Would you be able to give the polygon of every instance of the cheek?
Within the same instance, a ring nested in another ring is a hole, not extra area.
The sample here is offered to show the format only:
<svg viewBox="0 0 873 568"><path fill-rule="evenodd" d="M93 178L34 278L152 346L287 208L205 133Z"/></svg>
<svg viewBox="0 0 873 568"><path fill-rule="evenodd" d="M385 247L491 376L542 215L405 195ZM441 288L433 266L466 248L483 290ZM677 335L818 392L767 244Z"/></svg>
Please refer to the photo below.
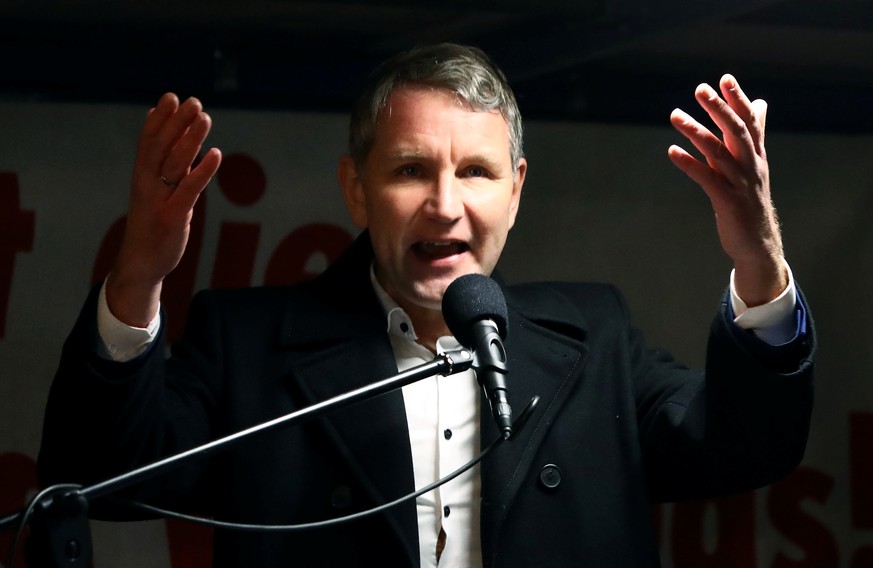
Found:
<svg viewBox="0 0 873 568"><path fill-rule="evenodd" d="M515 214L511 203L511 199L503 192L491 194L487 196L483 196L471 202L468 212L482 231L497 233L502 233L508 230L512 226Z"/></svg>
<svg viewBox="0 0 873 568"><path fill-rule="evenodd" d="M402 235L410 223L411 216L402 203L395 199L384 199L368 200L368 211L369 229L374 241L380 241L381 248L385 251L394 249L404 241Z"/></svg>
<svg viewBox="0 0 873 568"><path fill-rule="evenodd" d="M370 219L379 219L382 223L390 225L388 228L395 227L405 224L413 219L420 207L418 201L411 195L401 193L403 192L394 193L390 192L377 195L375 199L368 200L368 211Z"/></svg>

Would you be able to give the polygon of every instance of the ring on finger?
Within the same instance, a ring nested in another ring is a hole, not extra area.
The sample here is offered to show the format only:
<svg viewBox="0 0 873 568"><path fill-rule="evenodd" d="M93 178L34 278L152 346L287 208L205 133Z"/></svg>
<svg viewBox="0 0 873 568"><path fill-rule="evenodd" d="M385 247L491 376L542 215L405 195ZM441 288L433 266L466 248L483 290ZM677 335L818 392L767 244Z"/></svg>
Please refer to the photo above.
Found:
<svg viewBox="0 0 873 568"><path fill-rule="evenodd" d="M161 175L160 177L160 181L165 185L170 188L174 189L178 186L178 182L173 182L167 179L165 176Z"/></svg>

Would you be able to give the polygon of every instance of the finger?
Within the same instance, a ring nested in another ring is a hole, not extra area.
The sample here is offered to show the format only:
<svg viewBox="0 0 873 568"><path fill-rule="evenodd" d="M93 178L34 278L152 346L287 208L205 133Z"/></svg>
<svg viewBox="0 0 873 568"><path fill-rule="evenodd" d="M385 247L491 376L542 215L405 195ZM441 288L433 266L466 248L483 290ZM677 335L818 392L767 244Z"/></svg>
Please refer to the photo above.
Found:
<svg viewBox="0 0 873 568"><path fill-rule="evenodd" d="M162 125L149 137L144 139L145 143L141 151L143 166L149 170L155 172L156 177L160 176L159 170L170 152L198 116L202 109L200 101L192 97L183 102L174 113L166 119Z"/></svg>
<svg viewBox="0 0 873 568"><path fill-rule="evenodd" d="M707 84L700 84L695 93L695 97L722 133L725 145L731 154L743 163L751 163L754 159L755 149L753 141L746 124L728 104Z"/></svg>
<svg viewBox="0 0 873 568"><path fill-rule="evenodd" d="M760 154L763 149L763 125L760 121L753 104L740 87L735 77L729 74L725 74L720 81L720 89L727 103L744 123L751 136L756 152Z"/></svg>
<svg viewBox="0 0 873 568"><path fill-rule="evenodd" d="M719 173L695 158L682 148L676 145L671 145L668 149L668 156L673 163L691 179L702 188L714 205L722 200L724 187L726 183Z"/></svg>
<svg viewBox="0 0 873 568"><path fill-rule="evenodd" d="M764 148L766 124L766 119L768 107L767 102L762 99L757 99L752 102L753 111L760 126L760 137L759 141L760 147L758 151L761 156L765 156L766 153Z"/></svg>
<svg viewBox="0 0 873 568"><path fill-rule="evenodd" d="M199 196L217 172L221 162L221 152L216 148L211 148L198 164L188 175L183 178L176 189L170 197L173 207L180 211L190 211L194 206Z"/></svg>
<svg viewBox="0 0 873 568"><path fill-rule="evenodd" d="M172 149L161 166L160 173L163 178L177 185L187 175L205 140L211 128L211 118L204 112L200 112L182 137Z"/></svg>
<svg viewBox="0 0 873 568"><path fill-rule="evenodd" d="M672 125L694 145L704 156L708 165L722 176L730 180L738 180L742 175L742 171L734 157L724 143L716 136L692 117L680 109L676 109L671 113L670 120Z"/></svg>
<svg viewBox="0 0 873 568"><path fill-rule="evenodd" d="M153 137L165 123L167 119L175 113L179 106L179 101L177 96L173 93L166 93L161 96L156 105L148 111L146 120L140 136L140 141Z"/></svg>

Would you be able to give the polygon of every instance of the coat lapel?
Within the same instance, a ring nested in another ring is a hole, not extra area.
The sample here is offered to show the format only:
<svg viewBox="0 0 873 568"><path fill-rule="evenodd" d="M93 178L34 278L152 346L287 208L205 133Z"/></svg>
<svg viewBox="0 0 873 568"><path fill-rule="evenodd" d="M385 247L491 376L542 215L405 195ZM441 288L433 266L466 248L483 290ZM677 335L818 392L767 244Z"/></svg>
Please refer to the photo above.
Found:
<svg viewBox="0 0 873 568"><path fill-rule="evenodd" d="M288 353L287 378L310 405L364 386L397 373L396 363L385 329L385 316L369 282L370 247L365 233L340 260L320 277L302 288L302 297L289 300L280 337L280 347ZM401 390L394 391L331 412L317 419L375 506L414 491L412 459L405 410ZM417 515L414 500L391 508L383 514L409 556L411 566L418 563Z"/></svg>
<svg viewBox="0 0 873 568"><path fill-rule="evenodd" d="M527 479L537 451L560 410L579 380L588 357L588 350L584 343L585 329L571 303L557 294L542 294L543 287L524 286L506 290L509 309L509 328L505 344L509 360L508 395L515 418L519 415L534 395L539 396L539 402L527 423L506 442L484 459L481 465L482 477L482 511L481 515L483 559L490 558L501 526L509 511L516 495ZM482 447L488 446L499 434L485 402L482 409Z"/></svg>

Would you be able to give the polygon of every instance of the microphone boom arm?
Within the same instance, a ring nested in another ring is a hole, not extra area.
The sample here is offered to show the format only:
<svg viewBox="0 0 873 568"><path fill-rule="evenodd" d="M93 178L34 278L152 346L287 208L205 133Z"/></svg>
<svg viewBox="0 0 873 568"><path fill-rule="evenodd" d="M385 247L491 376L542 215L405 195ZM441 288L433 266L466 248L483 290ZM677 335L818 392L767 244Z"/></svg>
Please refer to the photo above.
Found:
<svg viewBox="0 0 873 568"><path fill-rule="evenodd" d="M437 355L433 360L386 378L257 425L162 459L85 488L77 485L66 485L48 488L36 496L25 510L0 519L0 533L18 527L19 536L33 511L44 524L34 530L50 542L51 550L40 551L39 568L79 567L87 565L91 559L92 550L86 516L90 500L104 496L174 469L195 458L202 458L215 452L226 449L249 436L312 419L339 408L381 395L423 379L437 375L446 376L467 370L473 365L473 354L466 348ZM18 535L11 544L10 558L14 558Z"/></svg>

